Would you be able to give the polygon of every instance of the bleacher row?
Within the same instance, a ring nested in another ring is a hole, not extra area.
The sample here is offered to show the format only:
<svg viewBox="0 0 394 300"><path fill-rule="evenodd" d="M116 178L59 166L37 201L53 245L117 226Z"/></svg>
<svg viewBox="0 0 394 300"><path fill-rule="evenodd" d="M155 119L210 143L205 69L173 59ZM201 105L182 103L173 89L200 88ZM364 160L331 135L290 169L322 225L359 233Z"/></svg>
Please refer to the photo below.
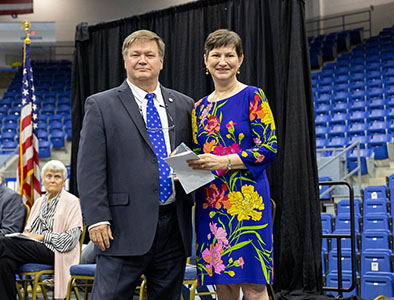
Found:
<svg viewBox="0 0 394 300"><path fill-rule="evenodd" d="M37 122L37 129L36 134L39 140L39 154L40 158L50 157L52 147L59 148L65 147L65 142L66 138L71 139L71 113L70 102L71 62L67 60L45 60L41 61L31 61L34 81L36 100L36 104L40 106ZM17 150L19 139L20 112L21 100L22 69L19 69L5 93L0 101L0 145L1 153L11 153Z"/></svg>
<svg viewBox="0 0 394 300"><path fill-rule="evenodd" d="M311 69L319 69L322 65L323 62L330 61L336 58L339 53L349 51L352 46L359 44L363 41L363 28L358 28L350 30L344 30L340 32L333 32L329 34L325 35L324 34L315 36L308 37L309 51L310 55Z"/></svg>
<svg viewBox="0 0 394 300"><path fill-rule="evenodd" d="M367 174L366 158L382 159L389 158L388 143L392 143L394 128L394 27L382 29L378 36L369 38L366 42L357 46L350 52L344 53L334 62L329 63L322 67L321 71L312 73L312 85L314 100L316 131L316 145L318 150L318 156L331 156L333 151L323 151L328 148L341 148L352 145L356 142L360 142L361 166L362 174ZM355 168L358 150L354 149L347 154L347 165L350 171Z"/></svg>
<svg viewBox="0 0 394 300"><path fill-rule="evenodd" d="M368 186L363 190L362 199L355 199L354 203L356 244L355 245L357 255L356 272L358 287L351 292L344 293L344 298L353 295L359 295L365 299L373 299L380 295L388 297L394 297L394 265L393 242L394 190L394 173L387 180L388 185ZM335 215L327 213L321 213L323 234L333 233L338 234L350 234L350 199L342 199L335 205ZM327 287L338 287L337 250L337 243L335 239L322 238L322 251L323 273ZM342 283L344 287L350 287L351 281L351 238L341 238Z"/></svg>

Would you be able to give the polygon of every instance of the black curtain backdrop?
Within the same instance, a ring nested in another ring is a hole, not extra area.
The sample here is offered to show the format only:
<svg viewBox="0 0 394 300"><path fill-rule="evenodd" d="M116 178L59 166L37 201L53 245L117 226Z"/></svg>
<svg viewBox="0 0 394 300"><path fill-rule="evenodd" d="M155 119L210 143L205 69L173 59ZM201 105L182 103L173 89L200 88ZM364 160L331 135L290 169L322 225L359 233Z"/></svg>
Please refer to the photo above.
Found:
<svg viewBox="0 0 394 300"><path fill-rule="evenodd" d="M134 30L149 29L161 36L166 44L164 67L159 80L164 85L182 92L197 100L211 92L213 87L210 77L205 75L203 60L203 43L209 33L220 28L227 28L236 31L243 40L245 59L238 79L247 84L262 87L267 95L276 121L278 140L278 158L268 169L272 198L277 202L277 212L274 228L274 286L276 290L302 290L320 292L322 283L321 268L321 228L315 150L314 120L310 70L304 19L304 0L203 0L163 10L91 26L84 22L77 26L73 67L72 92L72 120L73 130L70 190L78 196L76 185L76 166L79 137L84 111L84 100L91 94L117 86L125 79L121 50L123 39Z"/></svg>

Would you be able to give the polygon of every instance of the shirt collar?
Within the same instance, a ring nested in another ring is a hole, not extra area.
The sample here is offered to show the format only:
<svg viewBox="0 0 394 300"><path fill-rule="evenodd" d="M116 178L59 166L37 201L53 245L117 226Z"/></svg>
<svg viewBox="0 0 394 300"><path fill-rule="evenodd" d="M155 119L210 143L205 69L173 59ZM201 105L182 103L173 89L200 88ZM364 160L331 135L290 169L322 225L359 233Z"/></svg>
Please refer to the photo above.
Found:
<svg viewBox="0 0 394 300"><path fill-rule="evenodd" d="M138 87L132 83L127 79L126 79L129 86L137 102L142 103L144 100L147 93L147 92L142 89ZM158 95L161 95L161 91L160 84L158 81L158 83L155 90L151 93L154 93L156 97L153 99L157 101L158 99Z"/></svg>

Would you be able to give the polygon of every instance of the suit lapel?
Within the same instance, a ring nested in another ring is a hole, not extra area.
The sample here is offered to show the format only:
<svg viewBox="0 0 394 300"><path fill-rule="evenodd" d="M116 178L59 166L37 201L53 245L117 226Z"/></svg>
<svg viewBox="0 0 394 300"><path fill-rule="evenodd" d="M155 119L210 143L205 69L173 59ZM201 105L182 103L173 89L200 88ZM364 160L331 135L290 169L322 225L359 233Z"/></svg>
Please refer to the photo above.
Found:
<svg viewBox="0 0 394 300"><path fill-rule="evenodd" d="M167 108L168 127L169 127L176 124L176 106L175 99L172 94L171 91L162 86L161 87L162 95ZM175 142L175 128L169 130L169 133L171 149L170 152L176 147Z"/></svg>
<svg viewBox="0 0 394 300"><path fill-rule="evenodd" d="M140 133L153 152L154 150L150 140L150 138L146 129L145 123L140 113L139 108L129 87L125 80L118 90L118 95L121 101L125 107L128 113L135 124Z"/></svg>

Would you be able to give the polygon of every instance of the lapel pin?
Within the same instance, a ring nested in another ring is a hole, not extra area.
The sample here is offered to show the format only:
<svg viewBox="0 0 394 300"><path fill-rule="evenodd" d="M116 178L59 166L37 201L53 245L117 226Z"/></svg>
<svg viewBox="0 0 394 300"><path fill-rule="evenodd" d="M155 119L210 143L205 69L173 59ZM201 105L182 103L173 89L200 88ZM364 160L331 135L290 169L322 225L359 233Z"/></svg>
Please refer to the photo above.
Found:
<svg viewBox="0 0 394 300"><path fill-rule="evenodd" d="M174 100L171 98L168 99L171 104Z"/></svg>

